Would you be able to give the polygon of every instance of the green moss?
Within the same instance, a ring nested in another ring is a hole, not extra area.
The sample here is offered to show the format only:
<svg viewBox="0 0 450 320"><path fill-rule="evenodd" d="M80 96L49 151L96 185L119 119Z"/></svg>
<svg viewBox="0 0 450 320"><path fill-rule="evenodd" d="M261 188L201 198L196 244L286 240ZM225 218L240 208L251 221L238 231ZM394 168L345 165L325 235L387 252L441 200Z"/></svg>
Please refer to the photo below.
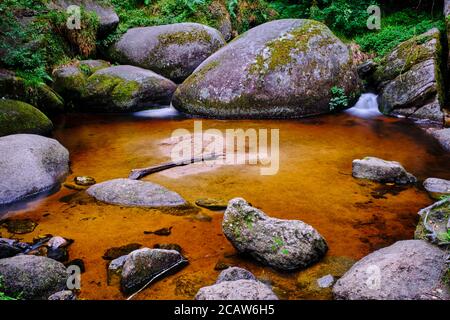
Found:
<svg viewBox="0 0 450 320"><path fill-rule="evenodd" d="M51 131L53 126L50 120L41 112L39 110L28 104L20 101L12 100L0 100L0 136L22 133L39 134L45 134Z"/></svg>
<svg viewBox="0 0 450 320"><path fill-rule="evenodd" d="M188 32L181 31L179 32L168 33L159 35L158 39L161 46L165 47L169 45L175 44L180 45L188 44L193 42L202 41L209 43L211 42L211 35L205 30L192 30Z"/></svg>
<svg viewBox="0 0 450 320"><path fill-rule="evenodd" d="M134 81L126 81L128 82L124 82L117 85L112 92L112 98L116 103L120 105L125 104L134 98L135 94L137 93L140 88L140 86L138 82Z"/></svg>

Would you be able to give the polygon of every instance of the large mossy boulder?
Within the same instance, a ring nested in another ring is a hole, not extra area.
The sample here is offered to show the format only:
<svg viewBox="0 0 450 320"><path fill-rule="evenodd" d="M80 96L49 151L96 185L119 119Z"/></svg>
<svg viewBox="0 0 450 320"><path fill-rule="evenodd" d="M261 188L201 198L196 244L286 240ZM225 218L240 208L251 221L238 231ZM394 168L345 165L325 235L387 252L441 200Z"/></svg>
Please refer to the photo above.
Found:
<svg viewBox="0 0 450 320"><path fill-rule="evenodd" d="M385 115L402 116L417 120L427 120L442 124L444 120L443 106L445 98L445 89L443 83L443 76L441 71L442 63L441 57L442 49L439 29L432 29L426 33L402 43L391 52L385 56L373 74L372 79L380 92L379 99L380 109Z"/></svg>
<svg viewBox="0 0 450 320"><path fill-rule="evenodd" d="M0 186L0 205L7 204L20 200L26 197L35 195L41 192L48 191L57 186L64 180L69 171L69 152L56 140L36 135L24 134L19 134L15 135L11 135L0 138Z"/></svg>
<svg viewBox="0 0 450 320"><path fill-rule="evenodd" d="M132 112L163 105L169 105L173 94L176 89L176 84L160 75L148 70L137 67L124 65L102 69L96 72L86 80L86 85L81 95L82 106L86 111L109 112Z"/></svg>
<svg viewBox="0 0 450 320"><path fill-rule="evenodd" d="M0 136L23 133L36 134L41 134L45 135L51 131L53 127L52 122L48 119L46 115L34 107L26 103L20 101L0 99Z"/></svg>
<svg viewBox="0 0 450 320"><path fill-rule="evenodd" d="M51 114L61 112L64 110L64 101L54 90L45 84L28 85L25 80L17 76L11 71L0 69L0 98L11 99L23 101L28 103L39 109L41 111L46 114Z"/></svg>
<svg viewBox="0 0 450 320"><path fill-rule="evenodd" d="M446 252L424 241L418 240L410 240L408 241L400 241L391 246L377 251L367 256L358 262L339 280L333 288L334 298L338 300L445 300L450 298L449 286L445 279L448 275L447 256Z"/></svg>
<svg viewBox="0 0 450 320"><path fill-rule="evenodd" d="M195 23L180 23L176 24L148 27L133 28L127 31L109 50L109 55L112 60L124 64L129 64L151 70L178 83L185 79L206 59L220 48L225 45L225 41L219 31L207 26Z"/></svg>
<svg viewBox="0 0 450 320"><path fill-rule="evenodd" d="M290 19L270 22L250 30L208 58L176 91L173 102L174 107L181 111L199 116L223 118L296 118L329 113L342 106L332 104L338 98L348 99L349 103L359 96L360 83L349 49L324 24L315 21ZM340 93L339 98L333 92Z"/></svg>
<svg viewBox="0 0 450 320"><path fill-rule="evenodd" d="M299 220L283 220L269 217L263 212L253 207L243 199L239 198L230 201L229 205L224 214L222 225L223 232L227 238L240 253L248 254L261 263L283 271L291 271L310 266L324 257L328 249L325 239L311 226Z"/></svg>
<svg viewBox="0 0 450 320"><path fill-rule="evenodd" d="M10 258L0 259L0 276L2 283L2 291L11 296L20 297L23 299L38 300L46 300L53 294L66 289L68 276L65 266L61 263L49 258L31 255L20 255Z"/></svg>
<svg viewBox="0 0 450 320"><path fill-rule="evenodd" d="M53 0L49 2L48 7L51 9L55 9L59 10L66 11L69 6L74 5L82 7L86 10L94 13L97 15L99 24L98 33L98 37L103 37L114 31L117 27L119 23L119 18L114 9L113 5L107 0Z"/></svg>
<svg viewBox="0 0 450 320"><path fill-rule="evenodd" d="M109 62L101 60L84 60L82 61L78 61L72 64L59 67L54 70L52 74L54 80L53 87L54 90L64 97L65 101L73 105L77 105L80 101L86 86L88 77L100 70L111 66Z"/></svg>

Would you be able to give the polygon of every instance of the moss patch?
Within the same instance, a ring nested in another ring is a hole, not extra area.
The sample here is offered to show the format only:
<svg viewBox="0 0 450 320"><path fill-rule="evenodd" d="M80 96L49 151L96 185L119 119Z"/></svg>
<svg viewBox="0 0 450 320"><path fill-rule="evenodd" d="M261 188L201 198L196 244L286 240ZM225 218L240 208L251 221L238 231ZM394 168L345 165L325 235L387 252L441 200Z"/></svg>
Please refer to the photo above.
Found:
<svg viewBox="0 0 450 320"><path fill-rule="evenodd" d="M14 100L0 100L0 136L22 133L37 134L45 134L51 131L53 127L51 122L41 111L26 103Z"/></svg>

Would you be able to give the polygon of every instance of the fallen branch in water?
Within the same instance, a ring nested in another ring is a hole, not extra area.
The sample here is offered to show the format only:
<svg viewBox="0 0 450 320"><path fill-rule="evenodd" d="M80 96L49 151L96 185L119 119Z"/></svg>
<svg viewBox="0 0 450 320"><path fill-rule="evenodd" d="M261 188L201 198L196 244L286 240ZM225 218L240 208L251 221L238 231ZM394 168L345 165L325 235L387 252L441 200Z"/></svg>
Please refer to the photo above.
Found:
<svg viewBox="0 0 450 320"><path fill-rule="evenodd" d="M148 175L166 170L176 167L183 166L199 162L208 161L212 161L224 156L224 154L218 154L212 153L214 154L202 155L197 157L193 157L189 159L186 159L178 161L173 161L146 168L132 170L129 176L129 179L138 180Z"/></svg>

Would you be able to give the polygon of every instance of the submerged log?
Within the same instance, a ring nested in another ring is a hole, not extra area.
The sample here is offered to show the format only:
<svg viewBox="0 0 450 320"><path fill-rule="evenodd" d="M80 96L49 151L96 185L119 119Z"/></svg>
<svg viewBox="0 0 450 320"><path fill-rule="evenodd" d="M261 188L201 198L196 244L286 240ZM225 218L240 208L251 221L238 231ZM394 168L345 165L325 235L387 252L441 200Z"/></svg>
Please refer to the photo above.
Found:
<svg viewBox="0 0 450 320"><path fill-rule="evenodd" d="M159 172L170 169L175 167L184 166L195 163L206 161L212 161L224 156L224 153L218 154L213 153L206 155L201 155L196 157L192 157L189 159L185 159L177 161L173 161L164 163L150 167L146 168L138 169L133 169L129 175L129 179L134 180L138 180L142 178L151 174Z"/></svg>

